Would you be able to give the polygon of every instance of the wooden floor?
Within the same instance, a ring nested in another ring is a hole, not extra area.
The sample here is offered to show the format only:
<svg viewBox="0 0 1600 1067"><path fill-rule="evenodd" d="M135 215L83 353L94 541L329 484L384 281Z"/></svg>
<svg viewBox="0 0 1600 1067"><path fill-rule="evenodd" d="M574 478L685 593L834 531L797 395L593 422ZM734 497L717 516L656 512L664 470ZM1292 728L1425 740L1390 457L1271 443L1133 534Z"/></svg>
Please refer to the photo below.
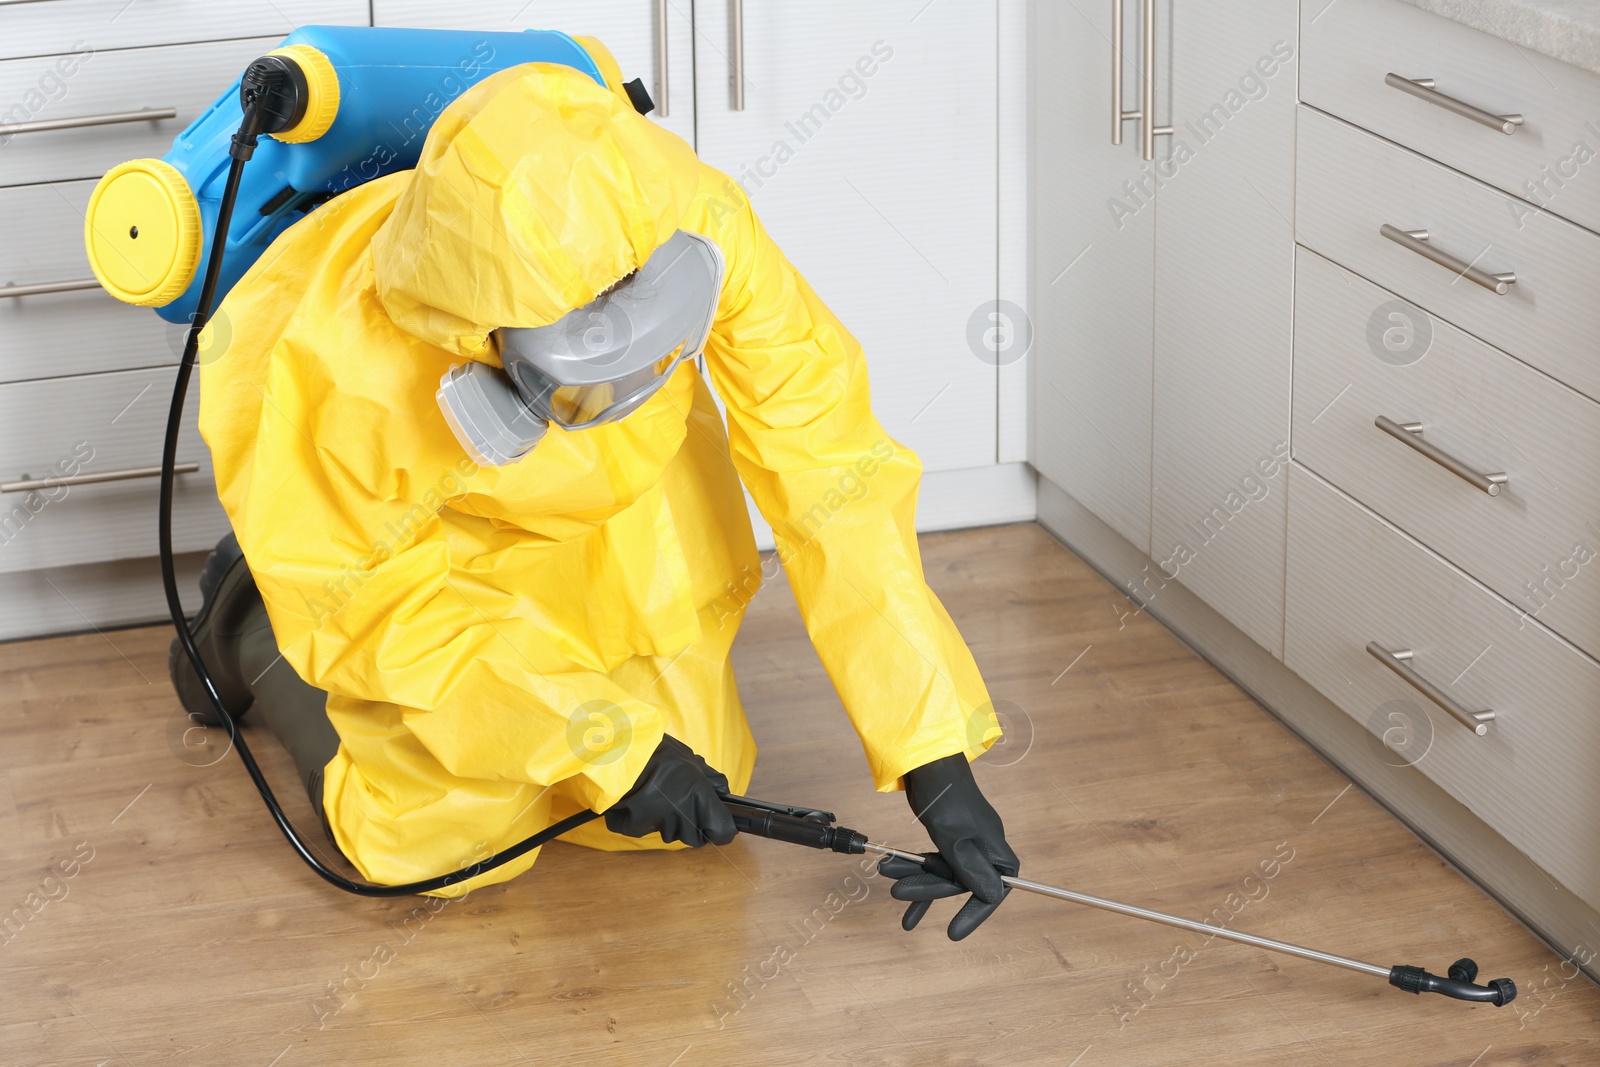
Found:
<svg viewBox="0 0 1600 1067"><path fill-rule="evenodd" d="M366 901L329 889L299 864L272 826L234 754L210 765L181 741L185 724L165 676L169 630L155 627L0 646L0 914L0 1064L232 1064L271 1067L335 1064L616 1064L679 1067L823 1063L1129 1065L1181 1064L1498 1065L1600 1064L1600 992L1237 689L1035 526L1017 526L925 537L926 574L971 644L996 700L1010 710L1012 739L979 762L976 776L1003 816L1027 876L1382 963L1414 963L1438 972L1462 954L1517 982L1523 996L1501 1009L1399 993L1378 979L1020 893L967 942L950 944L933 916L913 935L898 929L899 907L862 861L754 839L680 854L604 854L553 844L530 874L455 902ZM899 795L875 795L855 741L780 579L757 594L735 651L742 692L763 752L752 794L827 807L879 839L916 848L926 843ZM291 768L267 735L254 743L300 825L315 829Z"/></svg>

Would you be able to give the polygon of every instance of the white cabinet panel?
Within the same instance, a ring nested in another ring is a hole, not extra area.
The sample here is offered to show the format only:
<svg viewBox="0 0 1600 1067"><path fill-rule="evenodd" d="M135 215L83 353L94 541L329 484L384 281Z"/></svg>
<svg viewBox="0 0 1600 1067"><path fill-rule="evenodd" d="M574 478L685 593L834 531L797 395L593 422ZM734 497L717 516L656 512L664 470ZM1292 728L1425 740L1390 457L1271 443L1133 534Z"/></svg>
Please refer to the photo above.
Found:
<svg viewBox="0 0 1600 1067"><path fill-rule="evenodd" d="M1030 203L1033 228L1031 259L1032 318L1036 330L1032 366L1031 462L1043 473L1144 552L1150 551L1152 340L1155 204L1140 188L1148 165L1140 161L1136 123L1127 123L1122 145L1111 145L1111 39L1110 4L1033 4ZM1139 66L1137 5L1129 4L1125 29L1124 108L1136 109Z"/></svg>
<svg viewBox="0 0 1600 1067"><path fill-rule="evenodd" d="M892 436L916 450L928 471L982 466L996 462L997 367L972 351L969 325L996 297L996 14L994 0L951 5L908 0L865 5L835 0L799 5L769 0L744 0L745 111L731 109L729 5L712 2L695 7L698 154L742 184L770 235L865 349L873 390L874 409Z"/></svg>
<svg viewBox="0 0 1600 1067"><path fill-rule="evenodd" d="M434 0L373 0L374 25L512 32L531 28L555 30L574 36L596 36L617 61L625 81L640 77L659 107L650 117L694 144L695 89L692 8L689 3L667 3L667 116L660 115L660 76L656 56L658 28L655 19L656 4L649 0L611 0L602 4L587 0L464 0L444 4Z"/></svg>
<svg viewBox="0 0 1600 1067"><path fill-rule="evenodd" d="M1288 452L1293 306L1293 238L1296 3L1292 0L1238 0L1203 9L1177 4L1172 28L1170 137L1157 140L1155 266L1152 557L1263 647L1281 657L1286 465Z"/></svg>

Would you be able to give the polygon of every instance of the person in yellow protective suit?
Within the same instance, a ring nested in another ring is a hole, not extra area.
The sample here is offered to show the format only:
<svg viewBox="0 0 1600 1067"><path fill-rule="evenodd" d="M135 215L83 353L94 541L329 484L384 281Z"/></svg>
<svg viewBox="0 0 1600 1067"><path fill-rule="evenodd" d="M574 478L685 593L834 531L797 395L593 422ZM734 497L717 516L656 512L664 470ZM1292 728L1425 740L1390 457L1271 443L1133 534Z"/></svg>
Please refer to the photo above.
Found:
<svg viewBox="0 0 1600 1067"><path fill-rule="evenodd" d="M924 580L913 524L921 464L871 414L863 350L770 240L739 187L613 93L567 67L532 63L498 73L465 92L436 119L415 169L382 177L337 196L285 232L230 292L202 341L200 429L211 450L218 490L264 610L252 625L218 606L212 621L257 650L215 665L243 706L292 666L287 686L312 695L328 747L304 776L335 844L368 879L391 885L451 871L582 809L636 812L569 832L565 839L600 849L664 847L663 824L638 797L653 768L696 756L695 799L747 788L756 754L729 663L729 647L761 571L739 479L769 522L810 636L860 738L877 789L905 788L938 849L929 872L890 867L911 927L936 897L971 894L950 934L963 936L997 906L1018 863L967 765L1001 734L980 674L956 627ZM500 330L547 326L628 278L680 229L714 242L725 269L704 354L710 387L692 360L680 363L651 398L619 420L570 432L554 424L525 456L499 467L475 462L452 432L435 397L443 376L468 361L501 367ZM441 892L454 896L527 870L536 853ZM666 836L691 845L731 834L692 827Z"/></svg>

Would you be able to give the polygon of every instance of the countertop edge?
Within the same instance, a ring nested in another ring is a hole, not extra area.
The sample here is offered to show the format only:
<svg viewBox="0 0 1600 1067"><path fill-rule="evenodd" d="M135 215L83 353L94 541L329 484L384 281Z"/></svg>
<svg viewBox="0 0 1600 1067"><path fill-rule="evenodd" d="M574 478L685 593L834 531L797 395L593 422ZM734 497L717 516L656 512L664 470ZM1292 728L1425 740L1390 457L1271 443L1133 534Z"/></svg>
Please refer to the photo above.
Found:
<svg viewBox="0 0 1600 1067"><path fill-rule="evenodd" d="M1403 0L1412 6L1444 17L1528 49L1596 73L1600 73L1600 6L1589 0Z"/></svg>

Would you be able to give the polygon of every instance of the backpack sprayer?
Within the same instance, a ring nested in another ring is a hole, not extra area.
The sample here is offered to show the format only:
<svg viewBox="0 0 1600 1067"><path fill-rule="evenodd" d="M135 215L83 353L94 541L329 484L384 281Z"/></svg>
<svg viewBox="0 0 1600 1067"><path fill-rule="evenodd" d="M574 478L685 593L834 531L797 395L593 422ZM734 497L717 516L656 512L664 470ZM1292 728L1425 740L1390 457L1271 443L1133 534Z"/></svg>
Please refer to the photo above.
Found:
<svg viewBox="0 0 1600 1067"><path fill-rule="evenodd" d="M280 48L253 62L234 85L177 137L166 158L134 160L109 170L93 192L84 228L90 262L103 286L120 300L153 308L169 322L189 322L165 434L159 501L159 545L165 595L179 640L275 822L299 857L323 880L354 895L392 897L445 889L505 864L599 815L581 811L482 861L436 878L387 887L356 882L326 867L302 841L278 803L204 664L182 610L172 550L172 504L176 448L187 387L196 362L200 335L215 304L282 231L328 199L359 183L415 165L428 129L447 104L473 83L509 66L529 62L563 63L584 72L646 112L652 107L640 81L623 84L615 61L598 41L554 32L485 33L312 26L291 33ZM1517 995L1509 978L1476 985L1477 965L1470 959L1456 960L1443 978L1411 965L1383 966L1016 877L1002 876L1006 886L1376 976L1403 990L1503 1006ZM865 834L836 825L833 813L730 795L723 798L740 832L841 854L875 854L920 864L949 878L940 860L869 841ZM245 183L244 166L260 148L259 161ZM234 219L241 199L248 210Z"/></svg>

